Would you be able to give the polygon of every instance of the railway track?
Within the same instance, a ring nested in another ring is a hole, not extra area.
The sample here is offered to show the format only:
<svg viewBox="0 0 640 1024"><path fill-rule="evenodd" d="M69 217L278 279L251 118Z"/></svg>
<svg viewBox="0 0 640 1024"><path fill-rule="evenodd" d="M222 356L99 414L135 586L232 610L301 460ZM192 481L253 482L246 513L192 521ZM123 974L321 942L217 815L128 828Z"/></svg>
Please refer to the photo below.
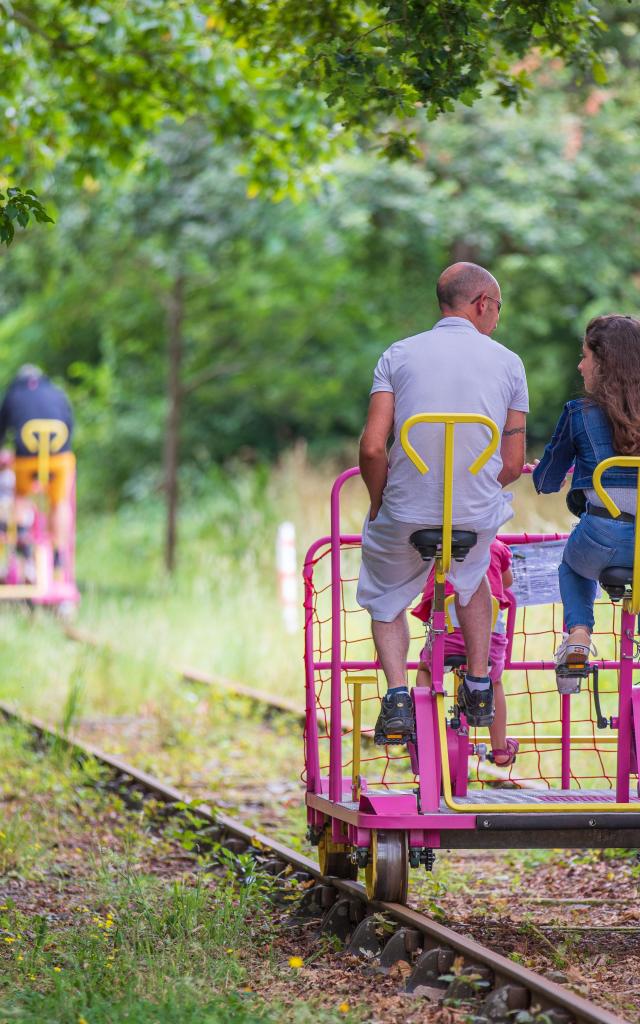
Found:
<svg viewBox="0 0 640 1024"><path fill-rule="evenodd" d="M214 856L220 845L234 854L250 853L264 873L277 876L290 893L297 881L300 897L293 906L293 919L299 923L318 920L319 932L341 940L345 953L380 972L388 972L399 962L407 966L400 974L404 991L437 1003L443 999L470 1005L470 1021L507 1023L520 1011L522 1022L548 1024L629 1024L624 1019L415 910L399 904L368 901L363 886L354 881L322 875L317 864L304 855L224 814L216 813L207 805L190 806L189 815L196 815L199 823L197 852ZM94 757L111 771L114 783L136 803L150 796L164 806L167 815L180 818L188 801L178 789L72 735L62 735L44 722L21 715L17 709L0 702L0 713L6 718L20 722L39 736L70 746L80 757Z"/></svg>
<svg viewBox="0 0 640 1024"><path fill-rule="evenodd" d="M251 687L215 673L209 673L192 667L175 666L175 671L184 682L201 686L226 693L247 698L256 706L262 707L267 715L288 715L297 720L302 730L305 725L305 710L290 700ZM127 653L91 634L72 626L67 626L64 630L65 635L74 642L96 648L101 648L118 653ZM496 782L509 780L509 773L485 761L482 765L483 776ZM510 784L522 789L537 788L535 783L527 780L516 780ZM363 743L370 743L372 739L372 729L361 732ZM327 728L324 716L318 713L318 723L323 728Z"/></svg>

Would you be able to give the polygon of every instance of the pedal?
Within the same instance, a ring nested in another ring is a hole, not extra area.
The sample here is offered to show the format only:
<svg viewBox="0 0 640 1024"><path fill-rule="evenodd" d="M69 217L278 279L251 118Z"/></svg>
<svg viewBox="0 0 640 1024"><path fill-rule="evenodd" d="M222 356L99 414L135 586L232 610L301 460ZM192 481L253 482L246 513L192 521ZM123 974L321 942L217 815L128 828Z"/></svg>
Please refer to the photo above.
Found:
<svg viewBox="0 0 640 1024"><path fill-rule="evenodd" d="M590 673L590 666L588 662L577 663L561 665L556 668L556 680L558 691L561 695L569 695L579 693L581 688L581 680L588 677Z"/></svg>
<svg viewBox="0 0 640 1024"><path fill-rule="evenodd" d="M416 743L415 733L406 734L398 733L388 734L380 733L374 736L374 743L379 746L388 745L405 745L411 743Z"/></svg>

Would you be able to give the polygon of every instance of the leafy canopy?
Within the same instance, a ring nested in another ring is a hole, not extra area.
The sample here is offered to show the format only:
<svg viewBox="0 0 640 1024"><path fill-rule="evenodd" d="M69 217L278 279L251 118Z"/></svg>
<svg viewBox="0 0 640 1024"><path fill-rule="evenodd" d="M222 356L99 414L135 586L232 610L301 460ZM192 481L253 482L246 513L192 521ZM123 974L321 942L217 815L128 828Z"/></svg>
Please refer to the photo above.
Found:
<svg viewBox="0 0 640 1024"><path fill-rule="evenodd" d="M598 14L598 5L588 0L382 0L359 3L352 0L318 0L300 5L299 0L220 0L220 6L233 37L249 38L263 67L270 67L293 48L298 53L295 80L322 94L328 106L346 127L382 136L384 152L394 157L410 146L413 135L406 126L389 133L383 118L410 119L423 107L431 120L454 107L454 100L470 105L480 97L482 84L490 82L505 106L519 101L533 83L518 60L534 48L544 55L553 54L602 80L607 76L595 48L600 33L606 27Z"/></svg>
<svg viewBox="0 0 640 1024"><path fill-rule="evenodd" d="M80 179L99 176L106 167L125 167L144 154L147 139L164 119L200 118L214 141L240 144L251 193L266 189L277 198L317 176L319 165L354 134L374 139L388 157L405 155L415 145L411 120L423 108L430 119L451 108L455 100L471 105L485 82L492 83L504 104L517 102L530 85L525 69L512 63L533 48L558 55L583 70L591 65L597 78L604 74L595 49L601 25L597 4L588 0L359 0L218 0L214 2L173 0L107 0L73 3L63 0L0 0L0 114L4 128L0 173L13 188L41 184L44 173L64 160ZM46 220L43 209L23 199L18 218L15 203L0 207L0 241L10 242L14 227L30 216Z"/></svg>

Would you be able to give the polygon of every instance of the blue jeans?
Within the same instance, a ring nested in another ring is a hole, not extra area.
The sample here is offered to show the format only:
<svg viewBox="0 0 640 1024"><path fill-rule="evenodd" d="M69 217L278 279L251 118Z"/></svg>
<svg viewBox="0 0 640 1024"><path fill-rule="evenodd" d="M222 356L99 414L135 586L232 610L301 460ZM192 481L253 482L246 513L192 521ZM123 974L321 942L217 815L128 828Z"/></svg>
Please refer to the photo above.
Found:
<svg viewBox="0 0 640 1024"><path fill-rule="evenodd" d="M570 536L564 549L563 560L559 567L559 580L566 627L568 631L576 625L585 625L592 631L594 624L594 614L593 609L599 575L608 566L633 566L634 524L612 520L584 514Z"/></svg>

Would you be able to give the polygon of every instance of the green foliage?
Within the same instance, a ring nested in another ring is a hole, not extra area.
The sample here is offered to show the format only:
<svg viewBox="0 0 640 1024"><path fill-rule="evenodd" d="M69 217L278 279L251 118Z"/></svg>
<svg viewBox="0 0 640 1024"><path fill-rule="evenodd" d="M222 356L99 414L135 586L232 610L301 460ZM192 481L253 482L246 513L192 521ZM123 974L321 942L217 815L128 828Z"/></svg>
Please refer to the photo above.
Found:
<svg viewBox="0 0 640 1024"><path fill-rule="evenodd" d="M159 0L73 4L60 0L36 2L0 3L0 49L8 58L0 66L0 113L6 127L1 166L10 177L18 173L38 176L62 160L74 171L77 184L87 175L98 177L106 166L122 168L144 152L147 135L169 116L181 121L194 116L202 117L212 138L246 141L254 176L274 189L287 186L291 172L304 176L304 163L324 152L329 134L321 121L319 100L281 80L281 69L255 69L247 48L226 40L218 29L217 4Z"/></svg>
<svg viewBox="0 0 640 1024"><path fill-rule="evenodd" d="M278 199L317 177L320 162L358 137L369 137L390 158L418 155L414 119L422 110L430 120L459 102L470 105L480 98L482 85L489 82L505 105L519 102L532 83L517 61L532 50L562 58L583 73L591 67L596 81L604 81L605 69L595 50L605 28L593 0L462 0L401 0L355 3L351 0L255 2L160 0L71 4L62 0L7 2L0 3L0 51L7 57L0 66L0 114L6 127L0 168L9 179L26 175L36 179L61 162L73 171L76 184L100 178L106 167L122 169L145 157L148 135L169 118L179 122L199 118L212 141L237 144L243 152L243 170L255 191L265 188Z"/></svg>
<svg viewBox="0 0 640 1024"><path fill-rule="evenodd" d="M520 353L528 370L532 403L530 433L535 443L545 440L563 404L577 389L576 363L584 325L594 313L638 308L640 213L638 205L633 98L639 95L637 25L627 23L625 63L611 53L605 55L611 88L594 88L585 98L571 90L571 72L543 61L530 69L538 84L526 121L490 96L420 131L420 163L389 165L361 152L334 164L323 189L303 202L271 203L261 196L248 198L246 184L236 175L237 148L213 146L202 122L167 127L155 138L146 166L120 180L73 194L73 184L63 174L56 180L61 214L55 237L26 239L5 262L0 289L0 355L7 377L23 361L39 362L64 379L80 412L77 443L82 465L82 496L102 505L144 496L160 487L160 457L164 424L166 305L177 274L185 280L182 457L183 487L196 494L204 476L217 481L215 465L240 453L242 459L269 458L301 436L322 452L356 436L363 421L372 369L381 351L396 339L426 329L438 316L432 284L443 266L455 259L469 258L489 266L501 281L505 305L496 337ZM261 497L242 497L245 507Z"/></svg>
<svg viewBox="0 0 640 1024"><path fill-rule="evenodd" d="M574 70L534 53L526 57L526 73L535 84L526 119L487 93L471 109L461 104L444 119L412 124L420 156L413 164L380 162L370 150L359 149L323 168L323 182L313 194L274 204L237 172L246 155L243 145L214 143L206 116L192 117L180 126L168 121L146 144L145 159L115 178L86 178L80 190L71 171L59 169L49 185L60 212L55 233L21 238L4 262L0 286L0 355L7 379L23 361L38 362L67 386L77 407L82 500L102 507L148 496L161 488L161 452L165 421L167 309L176 279L184 280L182 404L182 486L196 496L214 485L229 493L216 467L229 458L261 463L302 437L322 453L352 443L363 422L372 370L381 351L398 338L423 330L439 316L432 287L441 268L455 259L473 259L490 267L502 284L505 305L496 336L524 357L531 389L530 435L536 445L546 439L565 400L575 394L577 353L586 321L595 313L639 308L640 214L637 197L635 108L640 97L638 17L617 7L609 47L600 51L610 85L576 90ZM256 494L228 496L233 523L236 498L247 508L262 498ZM252 5L242 15L260 19L270 5ZM251 32L276 32L276 26L255 25ZM308 33L325 31L310 19Z"/></svg>
<svg viewBox="0 0 640 1024"><path fill-rule="evenodd" d="M384 118L409 120L423 107L429 120L453 108L454 100L470 105L480 98L482 84L489 82L504 105L518 103L531 85L531 78L514 62L533 48L574 63L582 72L592 66L597 81L606 71L594 52L604 25L598 13L601 5L584 0L558 0L515 2L508 0L379 0L356 4L351 0L333 0L329 5L319 0L302 5L296 0L284 0L263 4L242 0L219 0L232 37L250 39L264 68L273 66L295 45L299 56L293 79L321 93L344 126L377 135L387 156L403 156L412 150L416 135L408 124L385 140Z"/></svg>
<svg viewBox="0 0 640 1024"><path fill-rule="evenodd" d="M52 219L47 213L33 191L29 189L24 192L17 186L7 188L6 195L0 191L0 242L9 245L14 238L16 222L22 229L27 226L31 217L40 223L53 223Z"/></svg>

